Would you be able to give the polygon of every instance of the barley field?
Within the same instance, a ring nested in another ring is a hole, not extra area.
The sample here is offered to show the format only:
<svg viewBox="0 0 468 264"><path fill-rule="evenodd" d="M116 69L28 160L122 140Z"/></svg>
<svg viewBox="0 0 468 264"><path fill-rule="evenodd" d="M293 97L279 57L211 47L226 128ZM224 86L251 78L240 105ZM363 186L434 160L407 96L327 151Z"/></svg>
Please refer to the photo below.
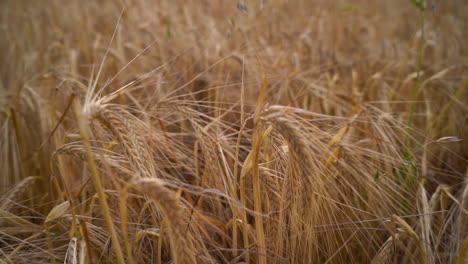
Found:
<svg viewBox="0 0 468 264"><path fill-rule="evenodd" d="M468 6L465 0L211 0L121 0L117 1L1 0L0 11L0 263L62 263L79 264L102 263L377 263L468 264Z"/></svg>

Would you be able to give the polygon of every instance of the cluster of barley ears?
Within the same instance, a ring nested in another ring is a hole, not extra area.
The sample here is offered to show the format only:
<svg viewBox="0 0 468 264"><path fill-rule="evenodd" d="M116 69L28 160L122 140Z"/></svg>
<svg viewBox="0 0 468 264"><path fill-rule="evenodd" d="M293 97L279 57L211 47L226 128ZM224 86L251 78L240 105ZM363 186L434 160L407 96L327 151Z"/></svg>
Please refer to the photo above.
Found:
<svg viewBox="0 0 468 264"><path fill-rule="evenodd" d="M467 48L468 38L463 30L467 9L460 0L442 2L432 8L413 0L425 21L418 23L411 1L355 1L351 4L336 1L245 1L229 3L222 1L68 1L12 1L1 1L0 76L0 263L375 263L466 263L468 255L468 143Z"/></svg>

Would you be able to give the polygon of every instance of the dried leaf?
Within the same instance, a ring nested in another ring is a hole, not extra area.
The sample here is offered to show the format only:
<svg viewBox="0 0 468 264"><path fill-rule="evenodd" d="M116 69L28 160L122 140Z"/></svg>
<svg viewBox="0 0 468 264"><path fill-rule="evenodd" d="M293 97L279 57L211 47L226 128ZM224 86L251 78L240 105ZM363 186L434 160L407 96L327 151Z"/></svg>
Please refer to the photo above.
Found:
<svg viewBox="0 0 468 264"><path fill-rule="evenodd" d="M445 136L447 137L442 137L436 140L435 142L441 143L458 142L463 141L463 139L461 139L455 136Z"/></svg>
<svg viewBox="0 0 468 264"><path fill-rule="evenodd" d="M251 151L246 158L243 164L241 171L241 176L239 177L244 178L246 176L251 169L252 167L252 158L253 156Z"/></svg>
<svg viewBox="0 0 468 264"><path fill-rule="evenodd" d="M252 168L252 161L253 157L252 153L254 153L251 151L246 158L243 164L241 171L241 176L239 177L243 178L247 175ZM273 126L269 126L264 132L261 139L260 143L267 138L270 134L273 128Z"/></svg>
<svg viewBox="0 0 468 264"><path fill-rule="evenodd" d="M66 201L54 207L49 213L45 221L45 223L61 218L70 208L70 202L68 201Z"/></svg>

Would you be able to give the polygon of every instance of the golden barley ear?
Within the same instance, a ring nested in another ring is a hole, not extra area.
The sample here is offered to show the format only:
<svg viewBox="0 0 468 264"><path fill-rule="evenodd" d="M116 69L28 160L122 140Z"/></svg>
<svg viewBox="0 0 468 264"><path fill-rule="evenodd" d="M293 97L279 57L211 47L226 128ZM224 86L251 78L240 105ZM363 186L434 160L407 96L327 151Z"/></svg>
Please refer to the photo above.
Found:
<svg viewBox="0 0 468 264"><path fill-rule="evenodd" d="M183 210L179 203L176 193L165 187L162 181L158 179L145 178L133 182L132 186L154 200L164 213L166 217L166 221L169 226L169 236L170 238L172 255L176 263L196 263L195 252L193 249L193 243L189 233L187 233L185 217Z"/></svg>
<svg viewBox="0 0 468 264"><path fill-rule="evenodd" d="M4 195L0 198L0 208L6 211L7 211L12 207L14 203L18 201L19 199L38 178L39 177L30 176L25 178L18 183L10 190Z"/></svg>
<svg viewBox="0 0 468 264"><path fill-rule="evenodd" d="M147 142L141 133L144 133L147 129L144 124L121 106L109 104L102 105L91 105L88 110L90 119L96 119L108 129L112 132L112 133L119 141L130 163L134 172L136 172L135 177L157 177L153 163L154 159L147 148Z"/></svg>

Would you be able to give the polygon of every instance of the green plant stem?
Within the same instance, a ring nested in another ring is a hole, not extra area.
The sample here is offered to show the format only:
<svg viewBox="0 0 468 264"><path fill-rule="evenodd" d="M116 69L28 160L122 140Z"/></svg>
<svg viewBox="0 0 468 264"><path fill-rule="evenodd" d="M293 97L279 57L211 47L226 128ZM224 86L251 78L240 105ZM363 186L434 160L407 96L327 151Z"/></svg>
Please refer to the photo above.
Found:
<svg viewBox="0 0 468 264"><path fill-rule="evenodd" d="M425 14L425 8L419 7L420 12L421 34L419 39L418 46L418 58L417 65L416 80L415 84L413 88L411 101L409 117L408 122L408 129L406 139L406 145L409 150L410 144L411 133L413 128L414 114L416 110L416 102L419 92L421 84L422 67L424 54L424 49L425 27L425 23L426 19Z"/></svg>

